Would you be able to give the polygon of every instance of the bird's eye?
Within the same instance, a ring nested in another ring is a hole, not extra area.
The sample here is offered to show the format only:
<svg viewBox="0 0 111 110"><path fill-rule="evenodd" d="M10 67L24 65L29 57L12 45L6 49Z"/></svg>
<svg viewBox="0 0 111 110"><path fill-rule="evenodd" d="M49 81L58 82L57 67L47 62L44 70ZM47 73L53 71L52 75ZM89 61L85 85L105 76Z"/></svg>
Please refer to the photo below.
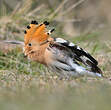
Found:
<svg viewBox="0 0 111 110"><path fill-rule="evenodd" d="M31 42L30 44L29 42L28 46L32 46Z"/></svg>

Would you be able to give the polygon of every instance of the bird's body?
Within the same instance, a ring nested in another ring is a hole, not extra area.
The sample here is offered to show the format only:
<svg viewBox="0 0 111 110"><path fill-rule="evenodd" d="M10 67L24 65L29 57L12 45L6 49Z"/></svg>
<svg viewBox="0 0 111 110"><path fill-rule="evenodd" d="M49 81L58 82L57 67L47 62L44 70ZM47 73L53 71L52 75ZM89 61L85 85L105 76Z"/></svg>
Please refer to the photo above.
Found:
<svg viewBox="0 0 111 110"><path fill-rule="evenodd" d="M50 35L50 33L53 31L51 30L48 32L46 32L46 25L48 25L48 22L45 21L45 22L39 25L38 26L36 21L32 21L31 25L26 28L29 28L25 31L24 44L24 52L26 56L31 59L38 62L43 64L49 67L53 70L61 73L61 71L68 75L75 76L87 75L90 76L97 76L101 77L102 75L101 76L102 71L98 68L98 62L88 53L78 46L74 44L73 43L68 41L61 38L52 38ZM85 66L84 67L80 65L81 63Z"/></svg>

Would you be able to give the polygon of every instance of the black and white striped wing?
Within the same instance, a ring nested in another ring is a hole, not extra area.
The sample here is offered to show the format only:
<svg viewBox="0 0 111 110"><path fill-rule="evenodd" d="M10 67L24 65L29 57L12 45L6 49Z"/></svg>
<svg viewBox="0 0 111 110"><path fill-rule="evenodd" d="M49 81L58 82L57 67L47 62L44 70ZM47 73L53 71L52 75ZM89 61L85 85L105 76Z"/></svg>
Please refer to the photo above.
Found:
<svg viewBox="0 0 111 110"><path fill-rule="evenodd" d="M55 40L54 38L55 42L59 43L67 48L71 50L72 53L74 53L73 56L74 60L76 60L83 63L85 65L89 68L92 70L90 71L101 73L103 72L97 67L98 63L90 54L78 46L73 43L68 41L61 38L55 38Z"/></svg>

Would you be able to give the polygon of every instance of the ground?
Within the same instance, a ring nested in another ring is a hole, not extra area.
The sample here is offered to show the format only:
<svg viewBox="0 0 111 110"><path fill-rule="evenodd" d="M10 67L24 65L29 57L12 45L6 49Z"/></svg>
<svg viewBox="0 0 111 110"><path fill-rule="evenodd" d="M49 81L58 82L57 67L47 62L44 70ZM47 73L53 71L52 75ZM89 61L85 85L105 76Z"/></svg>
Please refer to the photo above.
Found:
<svg viewBox="0 0 111 110"><path fill-rule="evenodd" d="M111 87L111 83L110 79L111 75L110 68L111 64L110 63L110 52L109 48L107 48L108 43L104 46L91 40L93 42L90 42L90 36L93 36L93 40L95 36L99 36L95 34L94 35L92 34L93 35L89 35L85 38L89 37L89 38L83 41L81 37L85 37L84 36L80 36L74 39L75 42L80 41L80 45L90 52L99 62L99 67L103 70L104 76L106 78L95 78L83 77L79 78L61 79L52 73L49 72L46 67L36 62L30 61L26 58L24 58L24 57L21 46L17 46L3 43L4 42L1 43L0 60L0 98L0 108L3 110L19 110L17 109L24 110L43 109L54 110L61 109L68 110L68 109L72 110L77 109L81 110L83 109L90 110L88 109L95 110L110 110L111 108L110 101L111 103L111 93L110 95ZM105 52L109 52L106 55ZM87 40L87 43L84 42Z"/></svg>

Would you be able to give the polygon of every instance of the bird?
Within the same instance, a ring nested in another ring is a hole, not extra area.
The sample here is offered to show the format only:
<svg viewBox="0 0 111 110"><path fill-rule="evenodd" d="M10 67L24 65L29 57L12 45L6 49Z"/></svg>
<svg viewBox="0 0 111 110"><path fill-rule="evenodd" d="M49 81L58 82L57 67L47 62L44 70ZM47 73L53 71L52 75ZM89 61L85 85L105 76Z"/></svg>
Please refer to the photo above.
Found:
<svg viewBox="0 0 111 110"><path fill-rule="evenodd" d="M35 21L31 21L30 25L28 25L26 30L23 32L25 33L24 38L24 45L23 49L24 51L24 55L33 61L39 62L40 63L46 66L52 70L57 72L57 73L61 75L62 73L66 75L67 76L72 76L76 77L83 76L102 77L103 75L101 70L98 66L98 62L86 51L72 42L62 39L64 38L59 38L51 37L52 32L55 30L54 28L50 30L47 29L49 22L47 21L41 22L43 23L38 24L38 22L34 20Z"/></svg>

